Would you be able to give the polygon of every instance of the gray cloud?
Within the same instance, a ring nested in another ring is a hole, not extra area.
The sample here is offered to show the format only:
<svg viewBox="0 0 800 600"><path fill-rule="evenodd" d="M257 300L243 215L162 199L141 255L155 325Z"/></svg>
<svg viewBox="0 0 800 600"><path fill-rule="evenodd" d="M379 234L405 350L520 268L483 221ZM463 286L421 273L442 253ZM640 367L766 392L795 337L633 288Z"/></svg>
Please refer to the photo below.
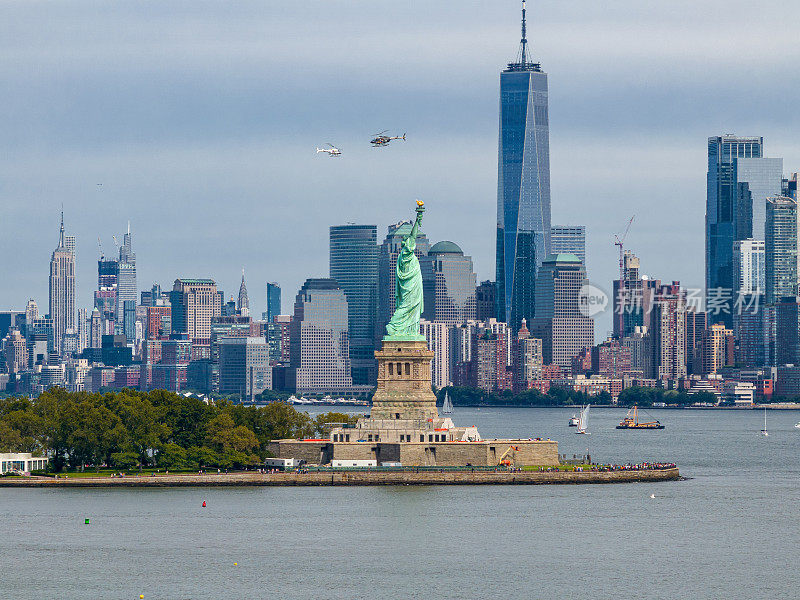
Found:
<svg viewBox="0 0 800 600"><path fill-rule="evenodd" d="M285 311L304 278L327 273L327 226L348 221L386 224L408 216L414 197L428 201L425 229L433 240L454 239L474 258L481 278L494 277L498 73L515 55L519 34L517 2L360 2L7 3L0 6L0 87L5 93L0 117L0 195L5 209L0 230L0 306L20 308L30 294L46 307L48 259L57 237L57 210L64 201L68 228L78 236L79 306L89 306L95 278L96 238L101 234L108 253L129 217L133 226L142 289L157 281L167 286L177 276L213 276L228 293L235 292L243 264L256 311L263 309L263 282L276 279L283 285ZM627 244L642 257L644 272L697 285L702 282L706 136L726 132L765 135L768 155L784 157L787 171L800 166L800 147L796 141L797 47L794 27L800 8L783 2L720 2L564 1L528 2L534 54L550 74L553 221L588 224L590 277L607 286L617 270L613 235L634 212L638 215ZM373 132L386 128L410 134L407 143L375 151L365 144ZM314 147L329 140L343 146L345 156L335 161L313 154Z"/></svg>

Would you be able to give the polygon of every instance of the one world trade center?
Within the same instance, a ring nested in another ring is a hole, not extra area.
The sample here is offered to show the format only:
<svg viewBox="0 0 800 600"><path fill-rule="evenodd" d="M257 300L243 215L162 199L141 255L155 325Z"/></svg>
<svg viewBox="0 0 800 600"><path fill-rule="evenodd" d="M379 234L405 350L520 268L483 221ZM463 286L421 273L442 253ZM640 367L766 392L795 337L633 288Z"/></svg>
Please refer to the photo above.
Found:
<svg viewBox="0 0 800 600"><path fill-rule="evenodd" d="M534 291L538 268L550 251L551 218L550 195L548 92L547 74L542 71L540 64L529 60L525 24L525 1L522 5L522 37L516 62L510 63L501 74L500 87L496 269L497 293L497 318L510 324L515 331L519 329L522 318L531 320L535 312Z"/></svg>

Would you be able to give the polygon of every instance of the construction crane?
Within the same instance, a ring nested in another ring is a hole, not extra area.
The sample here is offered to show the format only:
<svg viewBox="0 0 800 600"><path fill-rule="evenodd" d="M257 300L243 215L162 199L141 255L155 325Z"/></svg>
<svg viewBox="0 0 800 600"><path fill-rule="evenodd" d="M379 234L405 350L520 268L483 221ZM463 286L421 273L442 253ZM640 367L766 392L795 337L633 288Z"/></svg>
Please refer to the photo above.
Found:
<svg viewBox="0 0 800 600"><path fill-rule="evenodd" d="M497 465L512 466L514 462L515 458L515 454L518 449L517 446L509 446L509 448L501 455ZM506 458L511 454L511 459Z"/></svg>
<svg viewBox="0 0 800 600"><path fill-rule="evenodd" d="M617 234L614 235L615 239L614 245L619 247L619 261L620 281L624 280L624 250L623 248L624 242L629 232L632 223L635 217L635 213L629 220L623 234L621 236Z"/></svg>
<svg viewBox="0 0 800 600"><path fill-rule="evenodd" d="M100 237L97 238L100 254L100 259L103 260L104 258L104 254Z"/></svg>

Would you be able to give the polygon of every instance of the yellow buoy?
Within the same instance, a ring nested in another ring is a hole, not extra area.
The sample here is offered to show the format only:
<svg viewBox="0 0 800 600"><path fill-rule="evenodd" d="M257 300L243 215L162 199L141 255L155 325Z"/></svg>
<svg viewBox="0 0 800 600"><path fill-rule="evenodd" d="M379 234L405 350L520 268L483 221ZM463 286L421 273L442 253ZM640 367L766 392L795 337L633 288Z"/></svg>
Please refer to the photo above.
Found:
<svg viewBox="0 0 800 600"><path fill-rule="evenodd" d="M139 595L140 600L142 600L144 597L145 596L140 594L140 597Z"/></svg>
<svg viewBox="0 0 800 600"><path fill-rule="evenodd" d="M234 566L238 566L238 563L234 563Z"/></svg>

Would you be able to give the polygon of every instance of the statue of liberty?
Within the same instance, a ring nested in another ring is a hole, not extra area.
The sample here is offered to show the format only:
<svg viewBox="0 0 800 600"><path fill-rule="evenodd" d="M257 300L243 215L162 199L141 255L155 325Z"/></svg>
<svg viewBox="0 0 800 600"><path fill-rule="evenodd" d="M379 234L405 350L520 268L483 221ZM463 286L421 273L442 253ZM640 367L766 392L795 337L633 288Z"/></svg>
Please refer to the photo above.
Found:
<svg viewBox="0 0 800 600"><path fill-rule="evenodd" d="M395 311L386 327L387 337L398 339L400 338L425 339L420 334L420 316L424 309L423 302L423 287L421 271L419 261L415 254L417 233L421 223L424 210L424 203L417 199L416 218L410 233L403 238L396 268L396 292Z"/></svg>

